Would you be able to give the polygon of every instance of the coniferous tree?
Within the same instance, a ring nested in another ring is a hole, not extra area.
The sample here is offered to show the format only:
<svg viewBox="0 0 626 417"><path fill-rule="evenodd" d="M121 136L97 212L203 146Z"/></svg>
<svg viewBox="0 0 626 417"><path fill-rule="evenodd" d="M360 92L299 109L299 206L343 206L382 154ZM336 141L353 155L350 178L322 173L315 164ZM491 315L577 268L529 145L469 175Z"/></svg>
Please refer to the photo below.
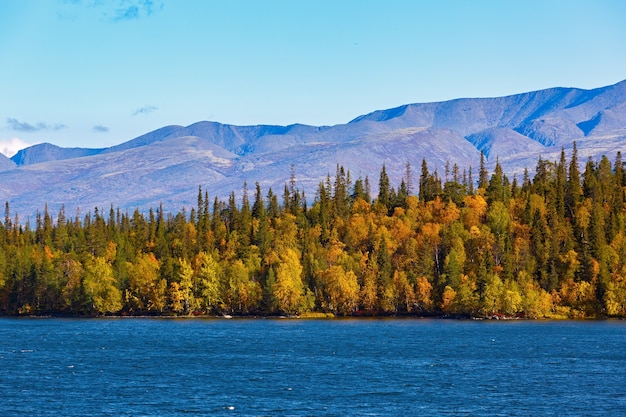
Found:
<svg viewBox="0 0 626 417"><path fill-rule="evenodd" d="M494 172L486 188L485 194L487 198L488 203L492 203L497 201L502 202L506 202L509 196L509 192L508 188L505 183L505 176L503 173L502 167L497 159Z"/></svg>
<svg viewBox="0 0 626 417"><path fill-rule="evenodd" d="M573 141L572 154L569 166L567 184L566 189L566 193L564 197L564 202L565 210L569 218L573 220L577 205L580 203L582 195L578 156L576 142Z"/></svg>
<svg viewBox="0 0 626 417"><path fill-rule="evenodd" d="M363 180L359 177L355 182L351 196L352 200L361 199L365 201L367 201L365 186Z"/></svg>
<svg viewBox="0 0 626 417"><path fill-rule="evenodd" d="M486 160L485 156L484 151L481 150L480 158L479 175L478 188L481 189L485 190L487 188L489 180L488 173L486 166Z"/></svg>
<svg viewBox="0 0 626 417"><path fill-rule="evenodd" d="M198 187L197 206L197 223L196 227L199 232L202 233L207 230L207 220L204 215L204 204L202 190L201 186Z"/></svg>
<svg viewBox="0 0 626 417"><path fill-rule="evenodd" d="M365 179L364 183L365 185L365 201L368 203L372 202L371 201L371 188L368 176L366 176Z"/></svg>
<svg viewBox="0 0 626 417"><path fill-rule="evenodd" d="M349 188L347 177L343 166L337 165L335 180L333 190L334 192L332 197L334 210L335 215L344 218L348 215L349 196L348 192Z"/></svg>
<svg viewBox="0 0 626 417"><path fill-rule="evenodd" d="M585 166L585 170L583 174L582 186L583 196L584 198L588 198L592 200L597 201L601 198L601 192L596 171L596 164L590 157Z"/></svg>
<svg viewBox="0 0 626 417"><path fill-rule="evenodd" d="M618 151L614 165L614 174L612 184L610 208L610 229L608 233L609 239L612 240L623 230L625 225L623 209L624 205L624 164L622 160L621 152Z"/></svg>
<svg viewBox="0 0 626 417"><path fill-rule="evenodd" d="M267 198L268 210L267 208L268 216L272 220L277 218L280 214L280 210L277 197L273 192L271 187L268 191Z"/></svg>
<svg viewBox="0 0 626 417"><path fill-rule="evenodd" d="M259 182L255 182L255 199L252 208L252 216L257 219L259 219L266 215L266 210L262 195L261 188Z"/></svg>
<svg viewBox="0 0 626 417"><path fill-rule="evenodd" d="M428 193L428 181L430 174L427 163L423 158L421 166L421 172L419 182L419 199L424 202L427 201Z"/></svg>
<svg viewBox="0 0 626 417"><path fill-rule="evenodd" d="M5 203L5 207L4 226L4 231L8 233L11 229L11 219L9 202L7 200Z"/></svg>
<svg viewBox="0 0 626 417"><path fill-rule="evenodd" d="M545 200L547 194L549 190L548 184L549 176L549 162L539 157L536 167L536 171L532 183L532 192L544 198Z"/></svg>
<svg viewBox="0 0 626 417"><path fill-rule="evenodd" d="M408 162L408 159L405 165L405 176L406 194L407 196L412 194L413 192L413 179L412 168L409 160Z"/></svg>
<svg viewBox="0 0 626 417"><path fill-rule="evenodd" d="M557 165L556 170L554 189L555 191L552 196L551 200L555 207L556 215L563 219L565 212L565 196L567 192L566 158L564 149L562 147L559 162Z"/></svg>
<svg viewBox="0 0 626 417"><path fill-rule="evenodd" d="M387 174L385 164L383 164L380 174L379 181L379 191L378 196L376 200L377 204L385 207L390 210L391 196L391 187L389 178Z"/></svg>
<svg viewBox="0 0 626 417"><path fill-rule="evenodd" d="M422 166L422 171L420 177L420 190L419 199L424 202L431 201L440 195L441 195L442 191L441 181L438 175L436 170L431 174L428 170L427 162L423 159Z"/></svg>
<svg viewBox="0 0 626 417"><path fill-rule="evenodd" d="M398 191L395 197L395 201L393 205L396 207L401 207L405 209L407 208L406 204L406 200L409 195L408 188L404 178L403 178L399 187L398 186Z"/></svg>

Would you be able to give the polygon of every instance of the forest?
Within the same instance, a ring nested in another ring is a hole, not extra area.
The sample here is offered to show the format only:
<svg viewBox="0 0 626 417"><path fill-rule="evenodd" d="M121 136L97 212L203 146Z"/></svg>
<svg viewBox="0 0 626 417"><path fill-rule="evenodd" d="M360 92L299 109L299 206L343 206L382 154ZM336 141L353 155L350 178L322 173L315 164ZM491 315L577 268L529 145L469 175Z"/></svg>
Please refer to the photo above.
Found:
<svg viewBox="0 0 626 417"><path fill-rule="evenodd" d="M562 149L559 161L538 160L534 174L508 179L498 161L492 173L486 171L484 154L477 172L447 165L444 173L430 171L425 160L416 176L409 161L401 183L392 187L384 165L379 173L377 198L371 197L369 177L354 179L341 165L321 183L310 201L298 187L294 169L280 196L270 189L265 193L257 182L251 191L244 182L239 199L233 191L227 201L212 198L199 185L196 207L175 214L163 212L162 207L129 213L113 208L69 217L63 208L57 213L49 213L46 205L34 224L24 223L6 202L4 221L0 226L0 314L89 316L110 315L229 315L348 316L401 315L506 318L593 318L626 317L626 284L625 175L620 152L612 163L607 157L579 164L575 143L569 159Z"/></svg>

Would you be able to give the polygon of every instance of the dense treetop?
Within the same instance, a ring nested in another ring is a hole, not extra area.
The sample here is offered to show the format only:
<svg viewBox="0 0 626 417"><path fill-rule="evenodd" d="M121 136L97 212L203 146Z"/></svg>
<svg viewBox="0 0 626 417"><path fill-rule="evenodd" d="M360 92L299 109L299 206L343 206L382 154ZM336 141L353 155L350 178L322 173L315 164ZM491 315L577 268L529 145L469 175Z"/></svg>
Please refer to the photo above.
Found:
<svg viewBox="0 0 626 417"><path fill-rule="evenodd" d="M245 184L239 201L233 192L227 201L213 200L199 187L196 208L167 216L161 208L124 213L111 207L107 214L97 208L83 216L68 217L64 210L51 215L45 207L34 225L22 224L6 202L4 222L0 226L0 314L136 314L300 314L308 312L326 312L341 315L405 314L471 316L574 317L626 316L626 241L624 196L626 180L620 153L612 164L608 158L588 161L581 171L575 145L568 162L564 151L558 161L538 160L534 177L507 178L498 162L490 175L482 160L474 182L472 173L447 166L443 178L422 160L419 178L414 180L410 162L400 185L392 187L383 164L378 181L380 192L373 201L368 177L355 179L341 166L320 185L312 204L298 188L295 173L279 197L271 188L265 195L258 183L252 193Z"/></svg>

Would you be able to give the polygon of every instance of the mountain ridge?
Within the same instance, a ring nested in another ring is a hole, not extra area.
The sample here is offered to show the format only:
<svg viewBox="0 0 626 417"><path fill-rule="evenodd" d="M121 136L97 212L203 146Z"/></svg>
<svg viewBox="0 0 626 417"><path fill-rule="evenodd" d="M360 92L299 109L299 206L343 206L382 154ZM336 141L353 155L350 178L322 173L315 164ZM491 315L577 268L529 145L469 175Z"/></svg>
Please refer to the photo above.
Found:
<svg viewBox="0 0 626 417"><path fill-rule="evenodd" d="M576 140L581 164L589 157L612 156L626 143L626 80L613 85L589 90L559 87L494 98L462 98L440 102L407 104L386 110L378 110L356 117L347 123L330 126L313 126L300 124L235 126L212 121L200 121L187 126L168 125L107 149L63 148L50 144L38 144L20 151L11 160L0 158L0 198L9 202L14 210L31 215L48 203L50 207L80 207L84 210L111 205L131 209L164 204L169 210L176 211L194 204L198 185L221 199L248 183L260 182L266 193L271 186L278 193L288 180L293 166L299 186L312 198L320 181L333 174L338 163L352 172L353 178L369 176L375 193L378 173L384 162L392 180L397 185L404 174L407 160L416 168L425 158L430 169L443 173L446 163L455 164L462 170L478 166L481 150L485 155L491 168L498 159L508 176L521 175L526 168L532 173L538 158L557 160L562 147L568 151Z"/></svg>

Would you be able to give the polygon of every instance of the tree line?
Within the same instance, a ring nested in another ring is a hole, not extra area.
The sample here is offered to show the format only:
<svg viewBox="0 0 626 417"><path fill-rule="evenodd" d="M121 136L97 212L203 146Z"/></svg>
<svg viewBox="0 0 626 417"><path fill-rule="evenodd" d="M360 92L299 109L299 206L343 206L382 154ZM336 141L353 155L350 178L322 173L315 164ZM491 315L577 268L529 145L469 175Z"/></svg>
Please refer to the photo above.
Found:
<svg viewBox="0 0 626 417"><path fill-rule="evenodd" d="M369 178L355 180L341 165L321 183L311 204L297 186L294 170L280 197L271 189L265 194L257 182L251 193L245 184L239 201L232 191L227 201L213 199L199 186L196 208L167 215L161 207L131 214L112 207L106 214L97 208L83 216L68 217L63 209L53 218L46 206L34 225L22 224L6 202L4 222L0 226L0 313L7 315L65 314L70 315L200 315L229 314L246 315L299 314L314 312L350 315L409 314L422 315L552 317L626 317L626 242L624 197L626 180L620 152L612 163L607 157L588 161L581 173L575 143L568 162L564 150L558 161L538 160L535 174L509 180L498 161L492 174L486 171L484 154L477 173L447 166L443 177L422 161L416 191L410 162L399 186L392 187L384 165L380 171L377 198L372 199Z"/></svg>

